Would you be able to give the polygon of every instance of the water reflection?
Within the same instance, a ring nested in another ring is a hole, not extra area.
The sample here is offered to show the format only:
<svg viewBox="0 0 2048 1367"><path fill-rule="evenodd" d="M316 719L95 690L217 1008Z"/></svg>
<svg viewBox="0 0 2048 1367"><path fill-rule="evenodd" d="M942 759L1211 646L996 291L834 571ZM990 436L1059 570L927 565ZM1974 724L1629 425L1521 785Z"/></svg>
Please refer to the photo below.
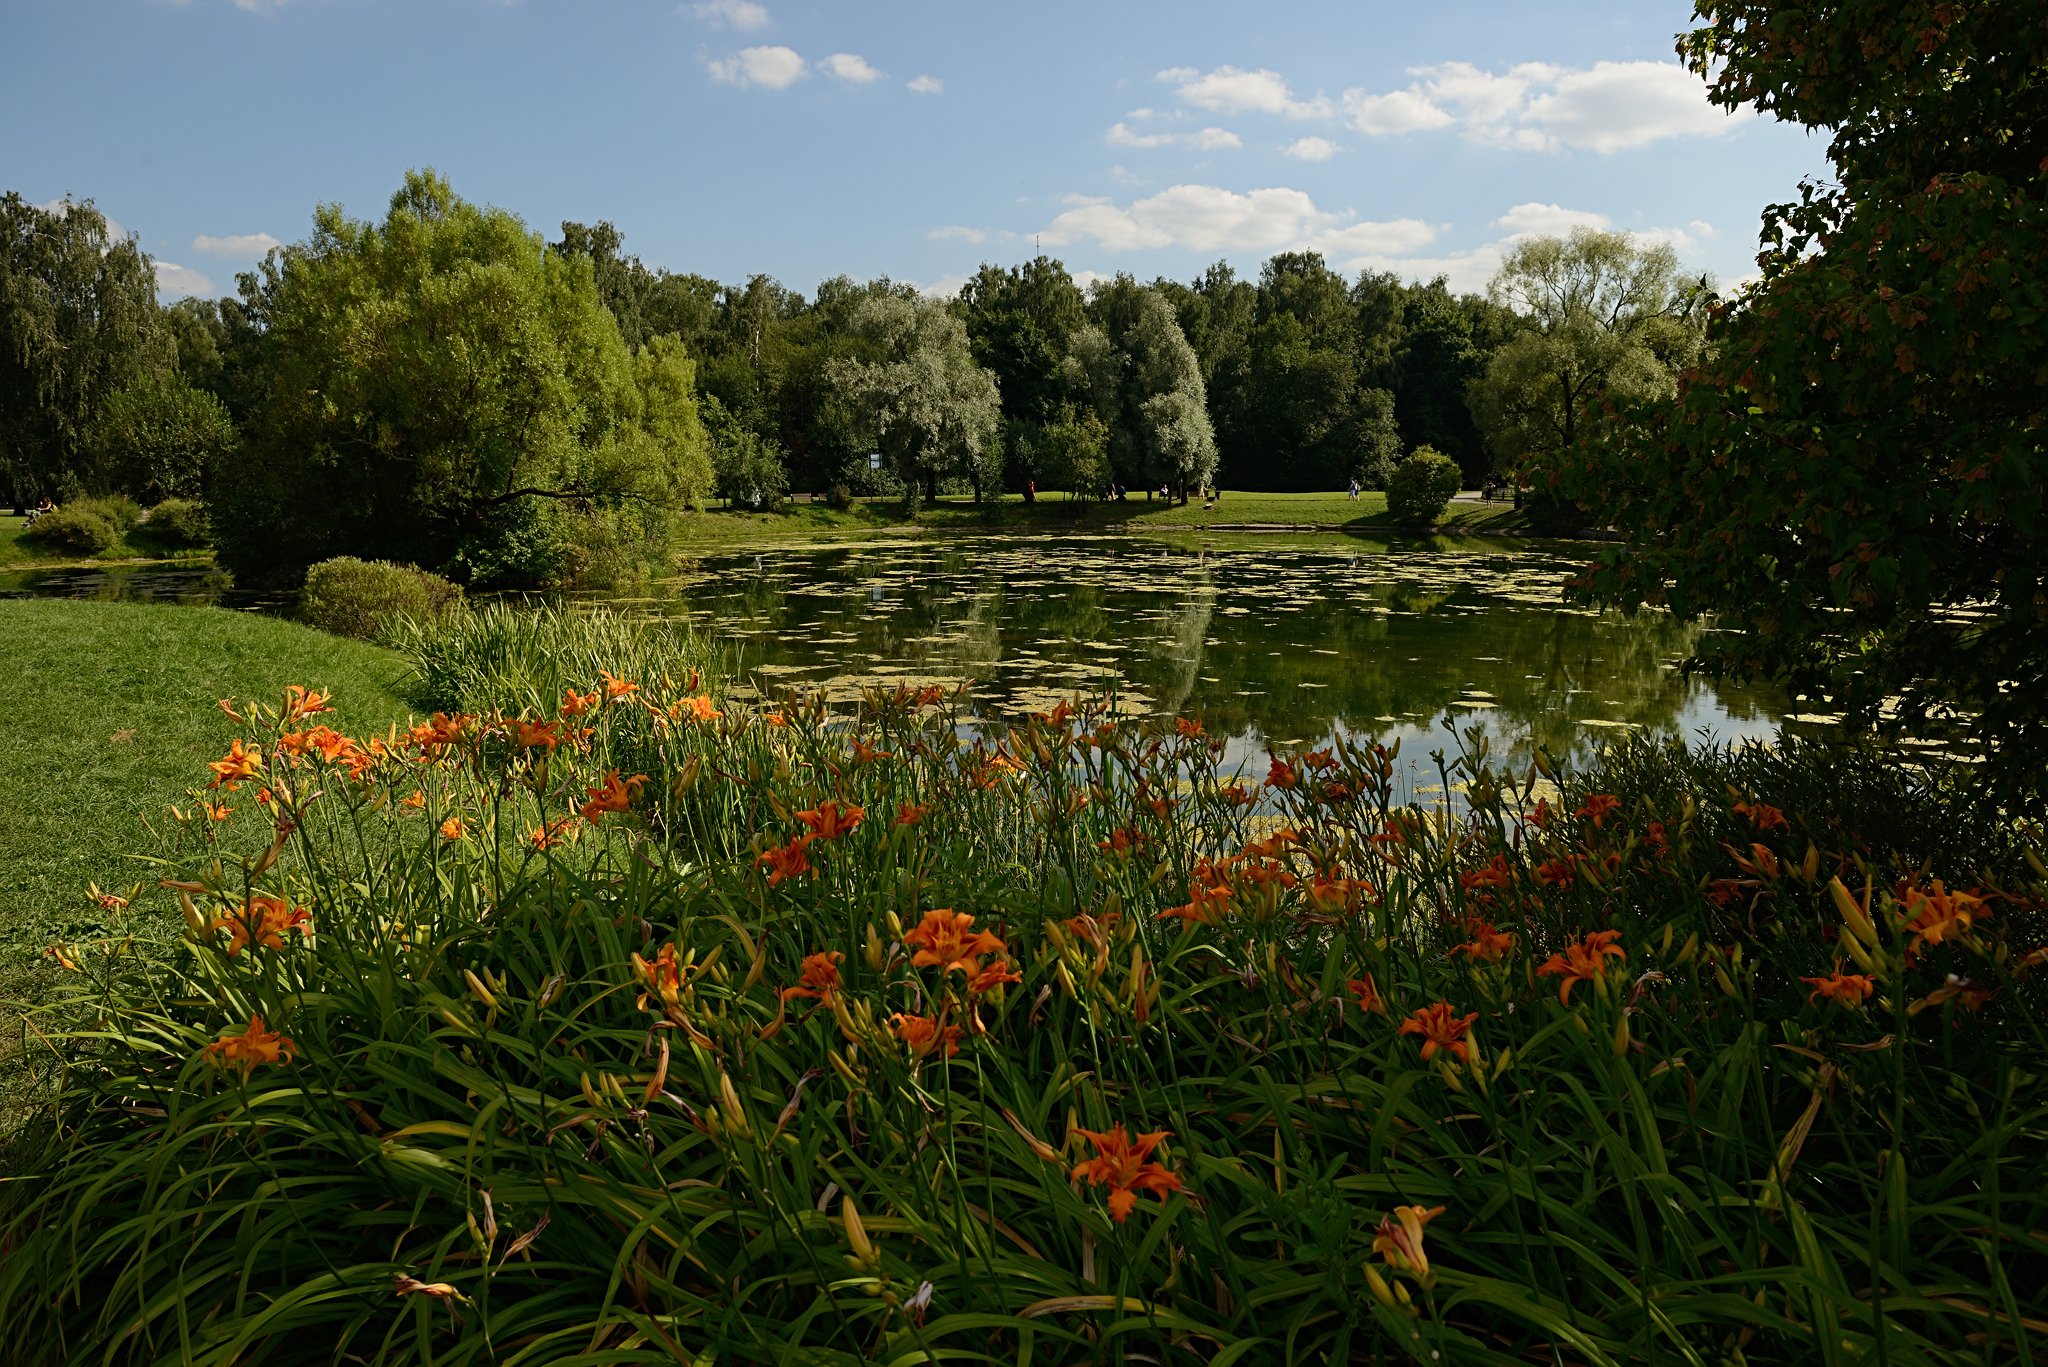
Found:
<svg viewBox="0 0 2048 1367"><path fill-rule="evenodd" d="M1576 561L1560 549L1465 541L1351 543L1342 547L1276 546L1181 547L1138 539L989 539L786 551L710 560L640 605L690 618L739 648L747 669L765 690L800 684L846 698L875 683L970 680L973 706L991 717L1041 707L1077 688L1113 684L1131 707L1196 715L1244 756L1332 735L1419 737L1439 745L1443 718L1483 726L1500 748L1524 756L1536 742L1559 754L1584 753L1622 727L1739 738L1772 734L1781 705L1767 690L1713 685L1677 671L1699 630L1662 616L1599 615L1564 607L1558 587Z"/></svg>

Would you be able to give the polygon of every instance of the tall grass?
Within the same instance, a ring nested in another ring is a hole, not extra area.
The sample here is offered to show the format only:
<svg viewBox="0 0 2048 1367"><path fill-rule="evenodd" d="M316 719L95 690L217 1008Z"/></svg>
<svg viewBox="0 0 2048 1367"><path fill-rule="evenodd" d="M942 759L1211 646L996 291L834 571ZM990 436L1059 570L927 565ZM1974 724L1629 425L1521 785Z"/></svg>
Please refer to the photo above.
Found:
<svg viewBox="0 0 2048 1367"><path fill-rule="evenodd" d="M1450 766L1470 816L1394 806L1388 753L1338 745L1238 783L1198 725L1114 722L1064 706L998 738L975 734L935 694L876 694L851 714L804 703L749 708L700 693L667 652L546 664L511 636L524 711L451 718L372 745L319 734L304 705L243 711L264 760L234 791L235 815L171 882L191 903L184 951L166 964L114 942L65 947L76 990L35 1019L70 1068L37 1163L0 1193L0 1319L23 1362L902 1362L1995 1363L2039 1360L2048 1344L2048 1089L2041 1081L2045 888L2038 836L1943 845L1926 867L1727 783L1741 765L1688 771L1633 752L1626 793L1566 775L1555 808L1474 750ZM1952 817L1954 793L1907 787L1922 822ZM291 1041L239 1059L253 1017Z"/></svg>

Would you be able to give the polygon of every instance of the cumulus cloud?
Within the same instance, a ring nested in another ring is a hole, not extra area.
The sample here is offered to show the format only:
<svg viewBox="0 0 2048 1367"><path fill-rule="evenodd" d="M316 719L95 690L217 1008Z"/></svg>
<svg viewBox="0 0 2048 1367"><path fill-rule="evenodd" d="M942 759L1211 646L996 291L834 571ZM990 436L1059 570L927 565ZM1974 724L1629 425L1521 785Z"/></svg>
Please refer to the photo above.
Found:
<svg viewBox="0 0 2048 1367"><path fill-rule="evenodd" d="M689 8L698 19L744 32L753 32L766 27L770 21L769 13L764 6L749 0L700 0Z"/></svg>
<svg viewBox="0 0 2048 1367"><path fill-rule="evenodd" d="M929 298L944 300L956 298L971 276L956 273L942 276L935 280L927 283L908 281L920 294Z"/></svg>
<svg viewBox="0 0 2048 1367"><path fill-rule="evenodd" d="M215 283L208 277L196 270L169 261L157 260L153 262L159 297L167 301L190 296L214 297L219 293Z"/></svg>
<svg viewBox="0 0 2048 1367"><path fill-rule="evenodd" d="M882 79L883 74L860 56L848 53L833 53L820 60L817 67L830 77L853 84L868 84Z"/></svg>
<svg viewBox="0 0 2048 1367"><path fill-rule="evenodd" d="M1525 63L1492 72L1462 61L1410 69L1411 83L1404 89L1377 93L1358 88L1344 92L1342 114L1353 129L1371 136L1398 135L1456 125L1469 140L1489 145L1534 151L1586 150L1604 154L1633 149L1668 138L1721 135L1748 115L1732 115L1707 103L1705 83L1677 63L1652 61L1601 62L1589 68L1567 68L1545 63Z"/></svg>
<svg viewBox="0 0 2048 1367"><path fill-rule="evenodd" d="M1299 119L1319 119L1331 116L1332 104L1319 95L1310 99L1298 99L1285 79L1270 69L1249 70L1227 65L1205 72L1186 67L1168 68L1157 73L1156 80L1173 85L1179 98L1190 106L1225 113L1264 113Z"/></svg>
<svg viewBox="0 0 2048 1367"><path fill-rule="evenodd" d="M1305 136L1285 145L1281 150L1283 155L1291 159L1307 162L1325 162L1336 156L1342 149L1333 140L1320 136Z"/></svg>
<svg viewBox="0 0 2048 1367"><path fill-rule="evenodd" d="M977 244L984 242L988 235L985 230L964 226L948 226L933 229L927 234L931 240L960 240Z"/></svg>
<svg viewBox="0 0 2048 1367"><path fill-rule="evenodd" d="M1512 236L1545 235L1564 236L1575 226L1604 230L1611 227L1611 220L1605 215L1593 211L1569 209L1557 204L1531 202L1515 205L1495 221L1495 226L1506 230Z"/></svg>
<svg viewBox="0 0 2048 1367"><path fill-rule="evenodd" d="M774 45L749 47L728 58L711 60L708 64L713 79L742 87L761 87L777 90L786 89L808 74L807 62L788 46Z"/></svg>
<svg viewBox="0 0 2048 1367"><path fill-rule="evenodd" d="M1209 151L1241 147L1243 141L1234 133L1218 127L1209 127L1187 133L1140 133L1121 121L1113 125L1106 136L1106 141L1113 146L1147 149L1173 145L1186 145L1204 151Z"/></svg>
<svg viewBox="0 0 2048 1367"><path fill-rule="evenodd" d="M193 250L202 254L236 258L248 258L261 257L282 244L269 233L217 236L202 234L194 238L192 244Z"/></svg>
<svg viewBox="0 0 2048 1367"><path fill-rule="evenodd" d="M1109 251L1179 248L1200 252L1314 250L1336 257L1416 251L1433 241L1437 229L1417 219L1380 222L1348 222L1348 215L1321 210L1304 191L1275 187L1242 193L1215 186L1181 184L1125 205L1102 197L1068 196L1066 209L1044 230L1043 240L1056 246L1085 241Z"/></svg>
<svg viewBox="0 0 2048 1367"><path fill-rule="evenodd" d="M906 87L911 93L936 95L943 92L944 84L940 78L927 74L921 74L907 82Z"/></svg>

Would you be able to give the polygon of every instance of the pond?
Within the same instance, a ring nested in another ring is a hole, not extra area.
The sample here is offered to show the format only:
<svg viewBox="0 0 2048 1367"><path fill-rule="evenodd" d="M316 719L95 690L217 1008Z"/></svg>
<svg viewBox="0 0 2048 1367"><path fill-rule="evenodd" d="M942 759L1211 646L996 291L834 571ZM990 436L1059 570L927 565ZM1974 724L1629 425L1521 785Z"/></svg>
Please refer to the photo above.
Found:
<svg viewBox="0 0 2048 1367"><path fill-rule="evenodd" d="M1073 693L1113 688L1123 709L1197 716L1228 744L1226 762L1261 766L1266 752L1343 736L1402 740L1414 789L1427 792L1429 750L1453 746L1443 723L1482 727L1499 752L1524 759L1538 743L1555 755L1585 757L1603 740L1633 730L1735 741L1775 734L1786 706L1773 690L1690 679L1678 669L1702 630L1653 613L1629 618L1566 606L1560 586L1583 558L1584 547L1493 539L1243 536L1181 542L1127 536L1055 537L875 541L708 558L642 596L606 600L628 609L686 618L731 650L752 687L765 694L818 690L847 701L873 686L967 683L967 705L992 724L1048 708ZM274 610L281 600L233 593L209 570L155 565L0 576L0 593L207 602Z"/></svg>
<svg viewBox="0 0 2048 1367"><path fill-rule="evenodd" d="M1680 673L1701 629L1652 613L1632 618L1567 607L1560 586L1582 562L1585 548L1484 539L1237 538L1180 544L1135 537L1033 538L868 543L714 558L625 606L687 618L736 651L743 672L768 694L799 688L851 699L867 686L967 682L970 705L992 721L1046 708L1078 690L1114 688L1124 708L1195 716L1230 745L1227 760L1260 764L1266 752L1331 737L1400 738L1411 761L1450 744L1443 722L1482 727L1500 751L1525 758L1536 743L1558 756L1587 756L1602 740L1632 729L1733 741L1776 734L1784 700L1768 689L1718 685Z"/></svg>

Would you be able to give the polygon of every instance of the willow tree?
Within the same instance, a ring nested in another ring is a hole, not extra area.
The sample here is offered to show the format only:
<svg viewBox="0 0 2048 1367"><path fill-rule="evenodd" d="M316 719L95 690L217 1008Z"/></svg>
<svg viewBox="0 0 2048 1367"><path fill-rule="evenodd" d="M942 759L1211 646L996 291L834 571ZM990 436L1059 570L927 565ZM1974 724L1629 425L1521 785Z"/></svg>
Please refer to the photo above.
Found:
<svg viewBox="0 0 2048 1367"><path fill-rule="evenodd" d="M914 504L920 495L935 498L941 477L961 476L971 481L977 500L1000 482L1000 399L994 376L974 360L964 323L945 303L880 294L862 300L851 315L850 330L860 339L866 356L831 360L827 373L866 420L884 455L904 483L908 500Z"/></svg>
<svg viewBox="0 0 2048 1367"><path fill-rule="evenodd" d="M1117 481L1125 486L1166 487L1181 501L1214 478L1217 448L1199 361L1183 333L1173 306L1159 289L1140 285L1126 274L1114 280L1096 287L1089 304L1097 336L1079 335L1073 345L1095 376L1094 402L1109 431L1108 457Z"/></svg>
<svg viewBox="0 0 2048 1367"><path fill-rule="evenodd" d="M90 481L91 441L96 420L108 399L140 378L171 367L176 350L157 310L153 266L132 237L117 236L90 200L39 208L11 191L0 199L0 486L16 505Z"/></svg>
<svg viewBox="0 0 2048 1367"><path fill-rule="evenodd" d="M601 296L588 259L552 252L510 212L468 204L433 172L412 172L378 224L351 220L335 205L318 209L311 238L273 254L244 284L244 302L261 330L246 436L230 475L213 490L222 557L238 567L285 576L331 554L401 559L510 583L544 577L559 567L583 516L665 509L702 497L710 475L694 413L689 362L669 343L635 362Z"/></svg>

